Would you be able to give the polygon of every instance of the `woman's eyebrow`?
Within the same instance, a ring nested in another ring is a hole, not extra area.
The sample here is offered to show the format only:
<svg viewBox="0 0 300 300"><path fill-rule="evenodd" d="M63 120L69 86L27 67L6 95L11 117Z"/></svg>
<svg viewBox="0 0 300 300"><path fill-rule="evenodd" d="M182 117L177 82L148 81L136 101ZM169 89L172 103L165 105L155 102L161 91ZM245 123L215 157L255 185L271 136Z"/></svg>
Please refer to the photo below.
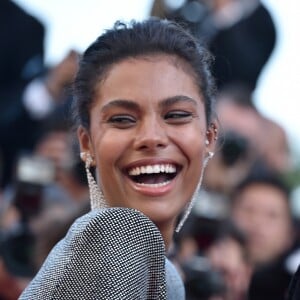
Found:
<svg viewBox="0 0 300 300"><path fill-rule="evenodd" d="M188 102L194 105L195 106L197 106L197 101L194 99L190 97L182 95L175 95L177 96L170 97L165 99L161 101L159 105L162 107L160 108L165 108L173 105L179 103L184 103Z"/></svg>
<svg viewBox="0 0 300 300"><path fill-rule="evenodd" d="M130 100L122 99L116 99L109 102L102 107L101 112L105 112L111 108L115 107L124 108L130 110L139 111L140 109L139 105L135 102ZM195 106L197 105L197 101L194 99L190 97L182 95L176 95L162 100L158 105L162 108L166 108L173 105L177 103L184 103L188 102L194 105Z"/></svg>
<svg viewBox="0 0 300 300"><path fill-rule="evenodd" d="M137 111L140 110L139 105L133 101L122 99L115 99L106 104L102 107L101 111L104 112L110 109L111 108L115 107L124 108L129 110L133 110Z"/></svg>

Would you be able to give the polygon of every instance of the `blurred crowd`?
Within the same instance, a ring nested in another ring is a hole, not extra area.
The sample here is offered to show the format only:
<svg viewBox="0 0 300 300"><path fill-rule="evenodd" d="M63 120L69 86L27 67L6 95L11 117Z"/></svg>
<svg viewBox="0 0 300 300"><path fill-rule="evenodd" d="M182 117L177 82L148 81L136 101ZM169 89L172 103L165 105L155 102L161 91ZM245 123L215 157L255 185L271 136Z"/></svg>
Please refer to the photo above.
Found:
<svg viewBox="0 0 300 300"><path fill-rule="evenodd" d="M175 235L172 250L168 254L178 268L185 282L187 300L283 300L291 278L300 262L300 218L291 209L291 194L300 184L294 176L299 166L293 165L286 132L279 124L263 115L256 107L253 97L260 74L276 46L276 30L272 17L265 6L258 0L204 0L190 1L154 0L149 16L172 19L186 27L213 52L215 60L212 67L217 86L216 111L221 127L218 148L206 170L202 191L190 218L180 233ZM89 210L89 193L70 119L71 87L80 54L71 49L57 65L47 67L44 62L45 26L10 0L0 0L0 36L2 43L0 50L0 105L1 109L0 126L0 299L11 300L16 299L40 266L51 249L65 234L70 225L76 218Z"/></svg>

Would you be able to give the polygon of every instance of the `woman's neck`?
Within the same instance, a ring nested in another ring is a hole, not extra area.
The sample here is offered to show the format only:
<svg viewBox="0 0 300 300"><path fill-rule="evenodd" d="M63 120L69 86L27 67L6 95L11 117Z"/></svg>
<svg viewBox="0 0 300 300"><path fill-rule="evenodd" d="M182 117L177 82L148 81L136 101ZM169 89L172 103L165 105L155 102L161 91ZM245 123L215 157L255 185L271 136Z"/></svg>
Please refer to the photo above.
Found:
<svg viewBox="0 0 300 300"><path fill-rule="evenodd" d="M173 236L175 228L175 221L171 222L173 223L168 222L166 225L166 223L162 224L156 224L161 234L165 244L166 253L169 249L172 244Z"/></svg>

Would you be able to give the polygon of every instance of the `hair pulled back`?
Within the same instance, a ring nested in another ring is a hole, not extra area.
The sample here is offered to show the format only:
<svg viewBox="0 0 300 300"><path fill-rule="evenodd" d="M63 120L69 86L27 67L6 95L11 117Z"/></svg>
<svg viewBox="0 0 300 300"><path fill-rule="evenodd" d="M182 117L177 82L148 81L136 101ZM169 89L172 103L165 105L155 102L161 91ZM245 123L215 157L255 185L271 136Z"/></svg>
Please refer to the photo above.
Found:
<svg viewBox="0 0 300 300"><path fill-rule="evenodd" d="M79 68L75 79L73 88L74 96L72 109L75 124L89 128L90 122L89 112L93 104L97 85L104 80L106 75L112 66L124 59L150 55L161 54L174 55L184 60L190 66L193 71L192 76L196 77L196 82L203 97L205 104L206 119L209 124L211 117L215 86L210 70L211 55L194 37L179 25L171 21L155 19L150 19L142 22L132 22L127 25L120 22L116 22L113 28L98 37L96 41L91 44L83 54L79 64Z"/></svg>

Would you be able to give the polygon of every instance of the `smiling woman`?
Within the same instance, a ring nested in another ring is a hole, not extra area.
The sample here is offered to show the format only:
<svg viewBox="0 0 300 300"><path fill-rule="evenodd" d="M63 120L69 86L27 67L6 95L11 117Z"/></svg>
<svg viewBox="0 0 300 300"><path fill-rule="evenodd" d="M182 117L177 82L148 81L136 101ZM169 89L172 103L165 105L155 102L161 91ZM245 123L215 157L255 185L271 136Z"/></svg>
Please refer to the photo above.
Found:
<svg viewBox="0 0 300 300"><path fill-rule="evenodd" d="M79 137L82 151L89 153L94 157L103 192L110 206L116 206L136 208L143 212L163 230L169 232L176 222L176 218L191 197L200 176L202 162L205 156L206 122L204 103L196 85L190 75L183 71L185 62L178 58L163 55L153 54L151 58L139 57L124 60L113 66L104 80L97 88L94 105L91 114L89 131L83 127L79 127ZM129 173L134 168L139 168L145 175L133 180ZM164 172L159 174L150 172L156 165L164 165ZM161 176L171 169L175 171L175 176ZM169 238L165 238L165 242L170 243ZM198 134L199 138L195 139Z"/></svg>
<svg viewBox="0 0 300 300"><path fill-rule="evenodd" d="M171 244L175 226L179 230L187 217L198 193L206 163L212 155L217 137L217 125L213 117L212 101L214 87L209 68L209 54L195 40L192 36L177 25L168 21L149 20L139 23L133 23L128 26L119 23L96 40L84 53L74 85L74 112L81 151L81 158L85 161L90 190L92 212L78 220L71 228L66 238L57 245L34 280L20 299L32 299L32 295L55 296L59 299L67 296L78 298L83 294L85 299L184 299L183 285L173 266L164 256ZM90 168L95 168L97 183L92 175ZM177 225L178 218L183 212L183 217ZM49 284L49 270L53 278ZM96 252L89 246L95 245Z"/></svg>

